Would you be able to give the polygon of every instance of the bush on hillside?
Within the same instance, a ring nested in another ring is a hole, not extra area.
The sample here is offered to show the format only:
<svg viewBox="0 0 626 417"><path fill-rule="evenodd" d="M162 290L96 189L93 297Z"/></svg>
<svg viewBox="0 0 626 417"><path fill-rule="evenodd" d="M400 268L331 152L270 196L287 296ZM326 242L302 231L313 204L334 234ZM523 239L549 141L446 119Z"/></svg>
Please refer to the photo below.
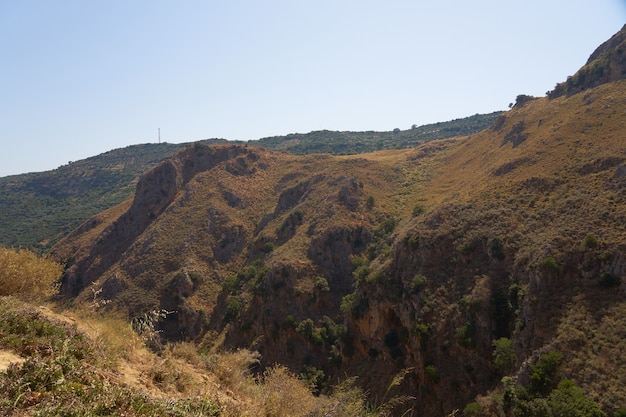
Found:
<svg viewBox="0 0 626 417"><path fill-rule="evenodd" d="M63 269L62 265L47 258L38 256L29 250L21 249L17 250L0 247L0 296L15 296L27 300L40 300L53 294L56 291L55 284L62 274Z"/></svg>
<svg viewBox="0 0 626 417"><path fill-rule="evenodd" d="M621 285L621 277L612 274L608 272L605 272L601 274L600 279L600 286L604 288L608 288L615 287Z"/></svg>

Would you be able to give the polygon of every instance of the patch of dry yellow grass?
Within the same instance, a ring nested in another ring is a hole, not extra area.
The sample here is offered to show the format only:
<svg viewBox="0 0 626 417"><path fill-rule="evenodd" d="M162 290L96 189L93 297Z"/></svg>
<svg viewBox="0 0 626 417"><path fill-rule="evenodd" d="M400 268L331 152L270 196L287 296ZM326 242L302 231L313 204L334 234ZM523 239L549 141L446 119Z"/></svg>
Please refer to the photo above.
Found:
<svg viewBox="0 0 626 417"><path fill-rule="evenodd" d="M28 250L22 249L16 249L0 248L0 296L15 296L25 300L41 300L52 295L55 291L55 283L60 277L63 269L62 265L45 257L40 257Z"/></svg>

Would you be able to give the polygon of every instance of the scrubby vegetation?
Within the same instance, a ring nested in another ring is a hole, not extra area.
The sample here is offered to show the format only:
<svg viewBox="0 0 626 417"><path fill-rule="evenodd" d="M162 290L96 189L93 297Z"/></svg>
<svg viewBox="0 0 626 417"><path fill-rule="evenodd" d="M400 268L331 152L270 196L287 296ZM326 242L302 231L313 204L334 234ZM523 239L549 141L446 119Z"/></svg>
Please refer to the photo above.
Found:
<svg viewBox="0 0 626 417"><path fill-rule="evenodd" d="M223 353L201 354L191 345L170 345L160 357L146 352L141 360L132 358L121 367L105 360L109 339L92 340L72 325L51 319L33 307L13 298L3 297L0 301L0 349L9 349L25 357L23 361L14 363L0 373L0 411L3 415L150 416L222 416L227 417L250 416L312 416L325 415L375 417L391 415L394 406L403 404L402 398L393 396L376 407L368 405L365 394L349 380L336 387L331 395L314 396L306 382L279 364L255 375L251 372L258 363L258 354L244 350ZM129 382L124 373L134 368L144 376L144 382ZM131 358L139 353L135 350L126 350L125 355Z"/></svg>
<svg viewBox="0 0 626 417"><path fill-rule="evenodd" d="M252 142L271 149L284 150L296 154L326 153L338 155L355 154L387 149L398 149L414 147L433 140L458 136L471 135L487 128L494 122L501 112L495 112L487 114L479 114L450 121L419 126L413 125L410 129L402 130L398 128L388 132L341 132L324 130L312 132L305 134L292 134L285 136L268 137Z"/></svg>
<svg viewBox="0 0 626 417"><path fill-rule="evenodd" d="M22 299L39 300L52 295L55 291L55 283L60 279L63 268L62 265L46 257L40 257L28 250L24 249L12 249L0 247L0 296L15 296Z"/></svg>
<svg viewBox="0 0 626 417"><path fill-rule="evenodd" d="M39 250L48 250L60 239L89 218L131 197L138 177L149 168L190 144L186 143L176 144L162 143L129 146L80 161L73 161L52 171L26 174L0 178L0 234L0 245L15 247L26 247ZM388 132L344 132L322 131L261 139L247 143L277 150L285 150L298 154L321 152L336 154L355 154L380 149L406 148L436 139L475 133L488 127L500 112L480 115L403 130L398 133ZM209 139L201 142L211 144L225 142L218 139ZM241 170L242 166L234 166L230 169ZM271 250L269 245L263 250Z"/></svg>

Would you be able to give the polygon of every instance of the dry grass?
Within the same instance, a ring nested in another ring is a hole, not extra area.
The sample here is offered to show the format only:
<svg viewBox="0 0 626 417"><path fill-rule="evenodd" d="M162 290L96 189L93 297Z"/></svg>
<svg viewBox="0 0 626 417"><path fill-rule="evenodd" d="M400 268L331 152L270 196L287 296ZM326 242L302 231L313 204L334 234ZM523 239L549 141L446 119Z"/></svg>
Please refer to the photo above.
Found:
<svg viewBox="0 0 626 417"><path fill-rule="evenodd" d="M30 251L23 249L9 249L0 247L0 296L15 296L25 300L40 301L47 297L51 296L56 290L56 282L60 277L63 269L62 265L52 260L45 257L40 257Z"/></svg>

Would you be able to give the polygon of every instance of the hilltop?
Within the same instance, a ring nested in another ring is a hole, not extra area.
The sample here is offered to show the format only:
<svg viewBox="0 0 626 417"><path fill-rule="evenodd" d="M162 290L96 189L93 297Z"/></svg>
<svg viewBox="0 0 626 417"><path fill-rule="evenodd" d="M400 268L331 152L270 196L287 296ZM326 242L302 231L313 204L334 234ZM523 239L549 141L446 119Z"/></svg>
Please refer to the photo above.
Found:
<svg viewBox="0 0 626 417"><path fill-rule="evenodd" d="M192 146L192 143L172 144L171 143L135 145L114 150L83 160L71 162L54 170L0 178L0 244L13 247L26 247L47 251L61 238L91 217L122 202L132 196L139 177L148 169L184 147ZM300 154L319 152L335 154L352 154L379 149L406 148L435 139L474 133L487 128L495 119L500 111L484 115L476 115L461 119L421 126L414 126L409 130L398 129L388 132L344 132L322 131L259 139L247 143L261 145L269 149L282 150ZM199 142L210 144L227 142L222 139L207 139Z"/></svg>

